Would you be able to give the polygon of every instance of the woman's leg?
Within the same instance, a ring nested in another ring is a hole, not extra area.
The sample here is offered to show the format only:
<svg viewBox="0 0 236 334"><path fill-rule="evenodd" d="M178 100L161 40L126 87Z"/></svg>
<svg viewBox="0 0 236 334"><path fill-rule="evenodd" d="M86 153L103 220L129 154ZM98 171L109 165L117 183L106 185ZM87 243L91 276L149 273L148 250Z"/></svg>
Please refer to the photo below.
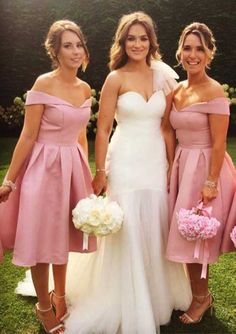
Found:
<svg viewBox="0 0 236 334"><path fill-rule="evenodd" d="M46 330L48 331L60 325L60 322L57 320L53 311L48 292L49 269L49 264L40 263L33 267L31 267L31 273L33 282L36 292L38 298L38 302L36 306L36 310L38 318L42 323ZM62 328L57 330L53 333L57 334L58 333L62 333Z"/></svg>
<svg viewBox="0 0 236 334"><path fill-rule="evenodd" d="M208 287L208 270L206 279L201 279L202 264L193 264L188 264L187 266L191 283L192 292L193 296L192 302L189 308L179 319L184 323L191 323L200 321L204 313L211 305L213 301L213 297L209 294Z"/></svg>
<svg viewBox="0 0 236 334"><path fill-rule="evenodd" d="M51 292L51 300L56 309L56 316L58 320L64 320L64 318L67 314L67 309L65 297L66 272L67 266L66 264L64 265L53 265L54 288L54 291Z"/></svg>

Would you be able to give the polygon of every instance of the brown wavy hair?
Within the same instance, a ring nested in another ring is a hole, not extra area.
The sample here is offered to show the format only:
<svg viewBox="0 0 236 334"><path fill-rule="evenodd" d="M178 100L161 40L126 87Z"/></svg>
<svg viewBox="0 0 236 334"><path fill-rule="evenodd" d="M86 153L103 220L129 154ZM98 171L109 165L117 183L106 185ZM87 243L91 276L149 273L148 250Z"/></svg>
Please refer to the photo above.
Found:
<svg viewBox="0 0 236 334"><path fill-rule="evenodd" d="M197 22L194 22L185 27L181 34L178 44L178 48L176 52L176 58L179 66L181 63L181 55L186 37L191 34L198 36L200 40L208 59L208 63L207 67L208 69L210 64L213 59L216 52L216 41L211 30L210 29L206 24Z"/></svg>
<svg viewBox="0 0 236 334"><path fill-rule="evenodd" d="M110 52L110 59L109 66L110 70L115 70L120 68L124 66L128 61L128 57L125 51L125 42L127 38L130 29L132 25L138 24L142 25L146 32L150 42L150 48L146 60L148 65L150 66L151 59L160 59L161 57L159 49L159 45L157 41L157 37L155 31L155 26L153 21L150 16L140 11L136 12L122 16L119 22L117 30L115 34L114 41L111 47Z"/></svg>
<svg viewBox="0 0 236 334"><path fill-rule="evenodd" d="M68 20L58 20L60 21L55 21L51 26L48 32L44 45L47 52L52 61L52 66L54 69L59 67L60 65L57 56L59 52L61 45L61 37L63 32L66 31L70 31L75 33L79 38L85 51L85 55L86 55L84 62L82 64L82 70L85 71L89 61L89 52L86 45L86 41L84 36L80 28L75 22Z"/></svg>

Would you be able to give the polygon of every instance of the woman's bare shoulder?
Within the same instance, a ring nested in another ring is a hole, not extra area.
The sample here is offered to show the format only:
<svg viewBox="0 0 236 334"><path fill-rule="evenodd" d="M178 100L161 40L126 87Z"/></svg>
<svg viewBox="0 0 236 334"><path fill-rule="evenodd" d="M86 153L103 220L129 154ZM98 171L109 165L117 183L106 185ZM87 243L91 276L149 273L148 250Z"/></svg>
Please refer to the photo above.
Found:
<svg viewBox="0 0 236 334"><path fill-rule="evenodd" d="M49 72L41 75L36 79L33 86L31 90L42 91L48 91L49 88L52 84L54 79L53 72Z"/></svg>
<svg viewBox="0 0 236 334"><path fill-rule="evenodd" d="M113 70L115 71L111 71L106 78L106 79L104 83L104 87L108 87L115 90L119 90L119 89L121 86L123 77L121 71L119 70Z"/></svg>
<svg viewBox="0 0 236 334"><path fill-rule="evenodd" d="M81 89L82 87L85 96L88 98L91 96L91 89L90 85L86 82L82 80L79 80L78 85L78 89Z"/></svg>
<svg viewBox="0 0 236 334"><path fill-rule="evenodd" d="M208 85L205 87L204 92L205 100L211 100L220 97L225 97L225 94L222 85L217 81L211 78Z"/></svg>

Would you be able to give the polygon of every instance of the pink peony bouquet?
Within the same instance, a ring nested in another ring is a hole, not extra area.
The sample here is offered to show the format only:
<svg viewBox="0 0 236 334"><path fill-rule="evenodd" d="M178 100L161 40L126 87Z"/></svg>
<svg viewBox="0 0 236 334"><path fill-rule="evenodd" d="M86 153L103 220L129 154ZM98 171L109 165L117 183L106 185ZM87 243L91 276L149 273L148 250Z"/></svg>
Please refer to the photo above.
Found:
<svg viewBox="0 0 236 334"><path fill-rule="evenodd" d="M234 226L234 229L233 227L231 234L230 232L230 237L233 243L235 248L236 248L236 226Z"/></svg>
<svg viewBox="0 0 236 334"><path fill-rule="evenodd" d="M217 219L211 216L212 207L203 207L202 201L198 206L188 209L181 208L177 214L177 219L178 229L181 235L189 241L195 241L194 258L199 259L200 255L201 244L203 241L203 258L201 262L202 264L202 269L201 278L206 278L207 271L207 267L209 256L209 249L207 239L213 238L217 233L220 223Z"/></svg>
<svg viewBox="0 0 236 334"><path fill-rule="evenodd" d="M217 233L220 223L216 218L211 217L211 213L212 207L204 208L201 202L198 206L193 208L189 210L181 208L177 214L177 218L178 226L179 231L183 237L190 241L201 239L208 239L214 237Z"/></svg>

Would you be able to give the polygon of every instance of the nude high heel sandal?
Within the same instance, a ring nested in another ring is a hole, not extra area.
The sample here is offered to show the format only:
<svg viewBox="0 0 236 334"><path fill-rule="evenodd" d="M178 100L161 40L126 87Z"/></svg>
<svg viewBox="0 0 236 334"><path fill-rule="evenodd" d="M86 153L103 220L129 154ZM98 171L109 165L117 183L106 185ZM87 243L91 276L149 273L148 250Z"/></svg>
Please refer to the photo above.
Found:
<svg viewBox="0 0 236 334"><path fill-rule="evenodd" d="M198 318L199 319L193 319L192 316L191 318L187 312L186 312L180 316L180 318L181 322L188 325L189 324L195 324L200 322L207 311L210 310L211 317L213 314L213 309L214 297L210 294L212 293L207 293L209 294L201 296L199 295L193 295L193 297L199 305L203 304L207 299L209 296L209 304L207 307ZM183 321L184 317L187 321L188 322Z"/></svg>
<svg viewBox="0 0 236 334"><path fill-rule="evenodd" d="M56 310L56 303L54 302L54 298L58 299L59 301L63 299L65 299L65 295L60 296L56 295L55 291L53 290L52 290L49 295L50 295L50 301L54 309ZM69 316L69 312L66 310L65 314L62 316L61 316L59 320L63 323Z"/></svg>
<svg viewBox="0 0 236 334"><path fill-rule="evenodd" d="M43 310L39 308L39 303L38 303L36 304L35 305L35 312L38 319L42 325L46 333L53 334L65 333L64 332L64 326L60 323L52 328L47 328L47 327L44 322L46 321L42 315L48 312L52 311L52 305L50 308Z"/></svg>

